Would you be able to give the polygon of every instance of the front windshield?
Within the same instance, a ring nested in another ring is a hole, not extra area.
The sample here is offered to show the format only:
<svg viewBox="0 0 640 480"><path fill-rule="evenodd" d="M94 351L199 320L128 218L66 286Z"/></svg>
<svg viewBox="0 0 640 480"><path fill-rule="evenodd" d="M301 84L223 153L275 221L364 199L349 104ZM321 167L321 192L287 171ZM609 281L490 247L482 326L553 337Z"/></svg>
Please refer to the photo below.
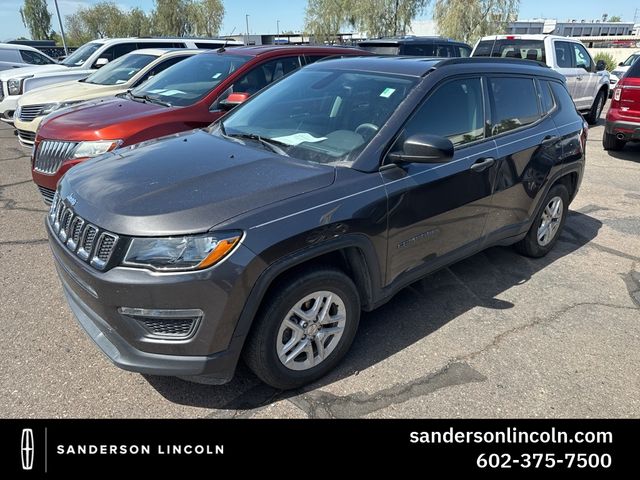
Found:
<svg viewBox="0 0 640 480"><path fill-rule="evenodd" d="M75 51L61 62L61 64L70 67L79 66L83 65L92 54L101 47L102 44L98 43L87 43Z"/></svg>
<svg viewBox="0 0 640 480"><path fill-rule="evenodd" d="M623 64L623 66L631 66L640 56L639 54L633 54L635 55L631 55Z"/></svg>
<svg viewBox="0 0 640 480"><path fill-rule="evenodd" d="M85 79L86 83L106 85L114 85L126 83L143 68L159 57L153 55L137 54L132 53L123 56L109 63Z"/></svg>
<svg viewBox="0 0 640 480"><path fill-rule="evenodd" d="M382 127L416 83L416 79L410 77L370 72L320 70L315 68L308 70L303 69L268 88L265 92L229 114L218 129L214 128L211 133L222 136L256 139L261 143L272 142L287 156L321 163L350 166Z"/></svg>
<svg viewBox="0 0 640 480"><path fill-rule="evenodd" d="M252 57L235 55L219 54L197 54L167 69L131 92L135 96L144 96L164 102L173 106L188 106L200 100Z"/></svg>

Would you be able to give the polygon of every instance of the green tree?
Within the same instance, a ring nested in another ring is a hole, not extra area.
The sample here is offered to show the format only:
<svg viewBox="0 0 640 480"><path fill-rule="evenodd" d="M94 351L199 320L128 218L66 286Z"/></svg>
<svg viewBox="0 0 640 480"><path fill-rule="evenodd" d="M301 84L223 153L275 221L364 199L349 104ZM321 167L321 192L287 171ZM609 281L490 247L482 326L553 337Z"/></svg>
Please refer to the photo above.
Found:
<svg viewBox="0 0 640 480"><path fill-rule="evenodd" d="M128 28L128 35L133 36L150 36L152 32L152 23L151 19L144 11L137 7L135 7L129 11L127 18Z"/></svg>
<svg viewBox="0 0 640 480"><path fill-rule="evenodd" d="M606 70L610 72L613 71L618 64L615 59L611 54L603 52L599 52L596 56L595 54L594 60L596 63L601 60L605 61L606 66Z"/></svg>
<svg viewBox="0 0 640 480"><path fill-rule="evenodd" d="M19 10L24 26L28 29L33 40L44 40L49 39L51 28L51 14L48 10L46 0L24 0L24 5Z"/></svg>
<svg viewBox="0 0 640 480"><path fill-rule="evenodd" d="M336 34L345 28L355 28L371 37L400 35L408 33L411 22L421 13L430 2L430 0L370 0L366 2L355 0L309 0L307 5L305 19L306 30L318 41L326 41L333 40Z"/></svg>
<svg viewBox="0 0 640 480"><path fill-rule="evenodd" d="M192 30L192 22L190 14L190 1L186 0L156 0L156 7L152 15L154 33L158 35L175 36L180 36L189 35Z"/></svg>
<svg viewBox="0 0 640 480"><path fill-rule="evenodd" d="M622 20L621 16L615 15L608 17L608 21L611 22L621 22Z"/></svg>
<svg viewBox="0 0 640 480"><path fill-rule="evenodd" d="M188 12L195 35L205 36L210 37L217 36L221 27L225 12L224 6L221 0L201 0L191 2L188 6Z"/></svg>
<svg viewBox="0 0 640 480"><path fill-rule="evenodd" d="M504 33L507 23L516 19L519 8L519 0L436 0L434 7L434 19L437 24L438 30L441 35L458 39L472 44L481 37L494 34Z"/></svg>

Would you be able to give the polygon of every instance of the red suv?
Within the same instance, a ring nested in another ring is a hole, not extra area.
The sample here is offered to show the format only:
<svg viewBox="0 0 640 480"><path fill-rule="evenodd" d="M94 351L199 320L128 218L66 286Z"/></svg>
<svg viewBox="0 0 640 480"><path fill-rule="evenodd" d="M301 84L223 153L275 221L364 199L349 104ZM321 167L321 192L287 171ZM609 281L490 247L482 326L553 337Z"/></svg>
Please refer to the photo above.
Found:
<svg viewBox="0 0 640 480"><path fill-rule="evenodd" d="M617 84L614 90L610 107L606 119L605 133L603 139L603 145L605 150L621 150L628 141L640 141L640 62L636 61Z"/></svg>
<svg viewBox="0 0 640 480"><path fill-rule="evenodd" d="M58 181L68 169L85 160L119 148L155 138L192 129L206 127L229 110L266 86L300 67L330 56L370 55L361 49L343 47L280 46L256 46L214 51L194 56L164 71L137 88L119 96L81 104L51 115L42 122L37 134L32 157L32 175L46 203L50 204Z"/></svg>

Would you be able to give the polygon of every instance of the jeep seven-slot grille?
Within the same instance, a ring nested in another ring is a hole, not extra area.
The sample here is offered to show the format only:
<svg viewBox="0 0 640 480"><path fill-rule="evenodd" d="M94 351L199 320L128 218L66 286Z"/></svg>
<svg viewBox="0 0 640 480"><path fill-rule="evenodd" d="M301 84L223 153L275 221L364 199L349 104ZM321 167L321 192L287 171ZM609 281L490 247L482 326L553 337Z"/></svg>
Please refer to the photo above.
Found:
<svg viewBox="0 0 640 480"><path fill-rule="evenodd" d="M37 172L48 174L55 174L58 170L64 161L70 158L73 151L78 143L74 142L47 140L43 140L39 144L35 153L34 168Z"/></svg>
<svg viewBox="0 0 640 480"><path fill-rule="evenodd" d="M49 221L53 231L64 245L79 258L99 270L104 270L108 263L118 243L119 237L115 234L102 230L98 227L93 225L74 213L73 209L62 200L55 192L49 215Z"/></svg>

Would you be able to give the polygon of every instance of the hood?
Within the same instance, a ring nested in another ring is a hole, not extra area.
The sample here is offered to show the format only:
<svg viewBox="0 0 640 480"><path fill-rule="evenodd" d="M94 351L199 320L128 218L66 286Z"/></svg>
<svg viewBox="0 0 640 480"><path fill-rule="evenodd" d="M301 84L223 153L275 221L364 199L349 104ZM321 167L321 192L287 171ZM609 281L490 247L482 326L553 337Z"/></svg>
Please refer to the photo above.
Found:
<svg viewBox="0 0 640 480"><path fill-rule="evenodd" d="M122 98L114 97L95 101L66 109L48 116L41 126L39 132L39 137L63 140L81 140L85 138L74 138L78 131L93 133L114 125L136 120L157 112L167 112L167 107L154 104L139 102ZM100 138L98 134L95 138Z"/></svg>
<svg viewBox="0 0 640 480"><path fill-rule="evenodd" d="M141 146L126 148L84 163L70 170L63 178L60 184L62 198L72 195L77 200L74 209L78 215L100 227L118 234L137 236L165 236L204 232L218 224L248 211L331 185L335 176L335 169L329 166L313 164L276 155L260 147L252 148L198 130L148 142Z"/></svg>
<svg viewBox="0 0 640 480"><path fill-rule="evenodd" d="M28 92L22 95L18 102L19 106L74 101L81 101L113 95L127 91L122 85L105 85L91 84L75 80L50 86L39 88Z"/></svg>
<svg viewBox="0 0 640 480"><path fill-rule="evenodd" d="M40 73L51 72L58 70L67 70L69 67L57 64L53 64L49 65L43 65L28 67L22 67L14 69L7 70L0 72L0 81L6 81L12 78L21 78L27 76L35 75Z"/></svg>

